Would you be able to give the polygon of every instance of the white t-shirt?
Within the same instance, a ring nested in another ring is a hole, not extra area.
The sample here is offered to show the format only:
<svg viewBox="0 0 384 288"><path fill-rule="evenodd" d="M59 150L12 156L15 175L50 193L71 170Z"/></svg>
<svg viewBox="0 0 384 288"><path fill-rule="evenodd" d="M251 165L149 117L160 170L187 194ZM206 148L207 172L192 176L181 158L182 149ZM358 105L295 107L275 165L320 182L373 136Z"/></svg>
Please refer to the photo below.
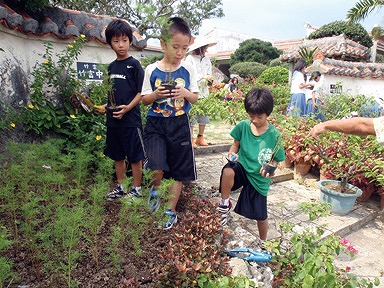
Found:
<svg viewBox="0 0 384 288"><path fill-rule="evenodd" d="M299 85L305 83L304 76L300 71L294 71L292 78L291 87L291 94L300 94L300 93L304 94L306 93L306 89L304 88L300 88Z"/></svg>
<svg viewBox="0 0 384 288"><path fill-rule="evenodd" d="M210 57L203 57L202 59L200 55L193 55L191 54L186 57L185 62L195 67L197 73L196 77L198 81L198 86L200 91L199 96L199 98L204 98L208 96L209 92L207 81L205 78L208 75L212 75L212 64L209 58Z"/></svg>
<svg viewBox="0 0 384 288"><path fill-rule="evenodd" d="M373 119L374 128L376 133L376 137L379 144L384 145L384 117L378 117Z"/></svg>

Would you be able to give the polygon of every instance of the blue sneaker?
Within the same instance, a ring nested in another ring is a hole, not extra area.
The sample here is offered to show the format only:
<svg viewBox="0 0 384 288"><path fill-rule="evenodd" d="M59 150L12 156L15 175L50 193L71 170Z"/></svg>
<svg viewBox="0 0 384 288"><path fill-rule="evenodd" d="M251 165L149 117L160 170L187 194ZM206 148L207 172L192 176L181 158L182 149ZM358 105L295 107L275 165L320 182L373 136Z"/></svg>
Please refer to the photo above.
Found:
<svg viewBox="0 0 384 288"><path fill-rule="evenodd" d="M160 205L160 197L157 192L157 191L152 188L150 190L150 194L147 202L149 206L150 212L153 213L157 211Z"/></svg>
<svg viewBox="0 0 384 288"><path fill-rule="evenodd" d="M167 230L172 228L177 222L178 219L176 213L168 209L168 210L165 211L164 214L166 217L169 217L165 224L163 226L163 230Z"/></svg>

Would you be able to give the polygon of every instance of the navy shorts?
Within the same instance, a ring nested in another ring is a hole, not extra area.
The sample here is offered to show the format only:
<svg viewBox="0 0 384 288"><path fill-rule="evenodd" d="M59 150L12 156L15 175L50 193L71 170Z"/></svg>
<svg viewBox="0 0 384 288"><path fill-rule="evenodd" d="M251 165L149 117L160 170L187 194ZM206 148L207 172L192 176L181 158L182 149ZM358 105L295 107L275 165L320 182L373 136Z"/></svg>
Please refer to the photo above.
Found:
<svg viewBox="0 0 384 288"><path fill-rule="evenodd" d="M145 153L142 134L141 129L136 127L107 127L106 143L106 147L104 151L104 154L113 160L117 161L122 160L126 160L131 163L135 163L145 159Z"/></svg>
<svg viewBox="0 0 384 288"><path fill-rule="evenodd" d="M230 191L234 191L242 187L237 203L234 209L236 213L245 217L251 219L262 221L268 219L267 210L267 197L259 193L251 184L246 176L246 172L241 164L237 162L229 162L222 168L229 168L233 169L235 173L234 180L234 184ZM219 190L221 193L221 185ZM220 186L221 184L221 178L220 180Z"/></svg>
<svg viewBox="0 0 384 288"><path fill-rule="evenodd" d="M164 178L168 179L172 179L183 182L196 180L196 169L194 157L194 151L192 146L189 120L187 114L179 116L166 118L164 117L148 117L144 131L144 142L148 159L145 168L153 170L160 170L164 171Z"/></svg>

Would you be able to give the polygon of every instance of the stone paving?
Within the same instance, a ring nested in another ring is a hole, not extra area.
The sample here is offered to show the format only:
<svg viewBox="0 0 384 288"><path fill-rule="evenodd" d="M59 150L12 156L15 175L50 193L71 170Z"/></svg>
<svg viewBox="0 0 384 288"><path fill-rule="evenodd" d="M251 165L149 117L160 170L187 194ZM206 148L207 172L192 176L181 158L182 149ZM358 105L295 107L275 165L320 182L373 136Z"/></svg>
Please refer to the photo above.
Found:
<svg viewBox="0 0 384 288"><path fill-rule="evenodd" d="M372 199L364 203L357 202L351 212L344 216L340 216L332 214L327 217L309 221L307 216L297 210L300 203L309 202L319 199L319 190L316 185L317 179L316 175L309 175L305 177L299 177L294 174L293 169L285 168L277 173L272 182L268 198L269 227L268 239L279 237L278 223L288 220L305 227L326 224L326 235L334 234L348 238L360 252L354 260L339 258L336 263L343 268L347 265L352 268L351 272L360 277L379 277L381 283L379 287L384 288L384 265L382 261L384 257L384 251L382 244L384 237L384 219L383 212L380 212L380 202L376 199ZM196 148L195 154L198 176L197 184L213 191L218 191L221 169L227 161L225 157L229 148L229 144L222 144ZM258 232L256 223L232 212L228 225L234 232L238 240L236 244L252 245L258 238ZM240 192L236 191L231 194L231 200L235 206L239 193ZM217 203L220 199L218 193L214 194L212 200Z"/></svg>

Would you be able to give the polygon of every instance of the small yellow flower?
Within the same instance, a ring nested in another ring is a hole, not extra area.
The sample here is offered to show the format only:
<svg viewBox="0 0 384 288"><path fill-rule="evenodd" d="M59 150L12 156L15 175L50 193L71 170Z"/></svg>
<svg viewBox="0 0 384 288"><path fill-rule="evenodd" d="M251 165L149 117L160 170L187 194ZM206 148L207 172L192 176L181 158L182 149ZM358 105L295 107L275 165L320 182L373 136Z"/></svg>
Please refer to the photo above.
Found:
<svg viewBox="0 0 384 288"><path fill-rule="evenodd" d="M45 64L49 64L49 60L45 60L44 63Z"/></svg>
<svg viewBox="0 0 384 288"><path fill-rule="evenodd" d="M31 103L30 105L29 103L28 108L33 109L34 107Z"/></svg>
<svg viewBox="0 0 384 288"><path fill-rule="evenodd" d="M70 116L72 119L76 119L76 116L72 114Z"/></svg>
<svg viewBox="0 0 384 288"><path fill-rule="evenodd" d="M74 45L77 41L75 40L73 41Z"/></svg>
<svg viewBox="0 0 384 288"><path fill-rule="evenodd" d="M71 50L73 47L73 45L69 44L68 46Z"/></svg>
<svg viewBox="0 0 384 288"><path fill-rule="evenodd" d="M81 34L80 36L83 40L86 36L84 34Z"/></svg>
<svg viewBox="0 0 384 288"><path fill-rule="evenodd" d="M16 126L15 123L11 122L13 123L10 123L10 125L12 128L16 128L14 127Z"/></svg>
<svg viewBox="0 0 384 288"><path fill-rule="evenodd" d="M96 139L98 141L102 139L102 136L98 135L97 134Z"/></svg>
<svg viewBox="0 0 384 288"><path fill-rule="evenodd" d="M100 158L104 158L105 156L106 155L102 152L100 152L99 156Z"/></svg>

